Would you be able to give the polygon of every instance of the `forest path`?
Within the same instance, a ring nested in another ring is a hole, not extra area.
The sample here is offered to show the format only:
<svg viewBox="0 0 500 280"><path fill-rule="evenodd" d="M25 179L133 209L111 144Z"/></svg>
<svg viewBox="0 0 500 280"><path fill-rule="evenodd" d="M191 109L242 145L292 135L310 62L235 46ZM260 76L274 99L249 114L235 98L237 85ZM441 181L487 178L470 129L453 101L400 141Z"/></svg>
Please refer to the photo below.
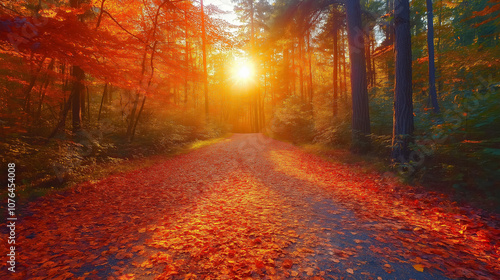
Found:
<svg viewBox="0 0 500 280"><path fill-rule="evenodd" d="M498 228L492 219L479 216L470 209L455 209L429 194L419 192L403 193L392 179L361 171L350 166L328 162L288 144L268 138L260 134L236 134L225 141L165 160L151 167L109 177L100 181L82 184L66 194L49 196L30 206L31 216L23 217L17 231L17 272L12 274L2 269L0 279L281 279L448 279L443 275L481 279L493 279L498 276ZM471 235L466 235L462 226L467 222ZM446 224L450 221L460 221L459 226ZM463 231L459 234L453 231L455 226Z"/></svg>

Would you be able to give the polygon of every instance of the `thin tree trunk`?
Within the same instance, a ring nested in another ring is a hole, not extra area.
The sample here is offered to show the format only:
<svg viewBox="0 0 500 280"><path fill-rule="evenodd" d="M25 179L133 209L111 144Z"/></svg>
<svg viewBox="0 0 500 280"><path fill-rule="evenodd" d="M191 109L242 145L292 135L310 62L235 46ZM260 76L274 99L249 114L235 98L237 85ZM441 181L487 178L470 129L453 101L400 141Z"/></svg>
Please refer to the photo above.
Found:
<svg viewBox="0 0 500 280"><path fill-rule="evenodd" d="M259 101L259 93L258 86L255 86L252 91L253 92L254 104L254 114L255 132L260 132L260 117L259 108L260 110ZM255 21L254 17L255 13L254 8L254 0L250 0L250 17L251 23L250 21L251 35L251 56L255 59L256 46L255 45Z"/></svg>
<svg viewBox="0 0 500 280"><path fill-rule="evenodd" d="M344 100L344 104L347 104L347 91L348 93L347 86L347 48L345 43L346 35L347 35L346 32L344 36L342 36L343 62L343 90ZM345 33L343 32L342 32L343 34Z"/></svg>
<svg viewBox="0 0 500 280"><path fill-rule="evenodd" d="M80 97L81 114L82 124L85 122L86 122L87 115L86 114L86 102L88 90L88 87L84 85L82 88L81 94Z"/></svg>
<svg viewBox="0 0 500 280"><path fill-rule="evenodd" d="M359 0L346 1L347 24L349 48L350 53L351 75L352 107L352 151L358 153L366 153L370 147L370 140L369 136L370 132L369 101L367 92L366 69L364 38L361 19L361 8Z"/></svg>
<svg viewBox="0 0 500 280"><path fill-rule="evenodd" d="M73 78L72 95L71 101L72 105L72 129L74 133L79 131L82 127L82 111L85 112L82 109L82 97L84 94L84 86L83 81L85 77L85 73L81 67L77 65L73 65L71 73ZM70 0L70 6L74 8L80 8L82 3L78 0ZM80 15L78 20L83 21Z"/></svg>
<svg viewBox="0 0 500 280"><path fill-rule="evenodd" d="M60 119L59 120L56 126L53 130L48 137L49 139L55 137L58 133L60 130L65 128L65 126L67 115L71 107L71 101L73 98L73 96L74 92L72 92L69 97L67 101L65 102L61 111Z"/></svg>
<svg viewBox="0 0 500 280"><path fill-rule="evenodd" d="M50 82L50 79L48 74L46 74L44 78L44 81L40 89L40 97L37 112L35 116L36 122L40 122L42 107L43 103L46 93L46 91ZM48 69L49 71L53 71L55 62L55 58L54 60L53 58L49 64Z"/></svg>
<svg viewBox="0 0 500 280"><path fill-rule="evenodd" d="M370 41L370 33L366 34L365 54L366 60L366 64L367 80L367 84L371 86L369 87L373 87L372 76L371 70L372 70L371 62L370 49L371 42Z"/></svg>
<svg viewBox="0 0 500 280"><path fill-rule="evenodd" d="M296 94L296 89L295 72L295 46L294 41L292 38L291 56L292 61L291 70L292 88L293 95L295 96Z"/></svg>
<svg viewBox="0 0 500 280"><path fill-rule="evenodd" d="M72 107L72 126L73 132L78 132L81 128L81 116L82 108L81 103L83 92L84 87L83 82L85 75L84 71L78 66L72 66L72 75L74 79L72 89L71 99Z"/></svg>
<svg viewBox="0 0 500 280"><path fill-rule="evenodd" d="M89 124L91 120L90 115L90 94L88 86L86 86L87 103L87 117L88 115L87 120Z"/></svg>
<svg viewBox="0 0 500 280"><path fill-rule="evenodd" d="M135 121L135 116L137 109L139 101L140 94L138 93L136 93L135 99L134 101L133 108L129 116L128 117L128 125L126 135L129 140L131 140L132 136L132 132Z"/></svg>
<svg viewBox="0 0 500 280"><path fill-rule="evenodd" d="M307 47L309 59L308 58L309 66L309 102L311 105L312 107L313 102L314 90L313 81L312 62L312 53L310 43L310 32L308 32L307 37Z"/></svg>
<svg viewBox="0 0 500 280"><path fill-rule="evenodd" d="M39 73L40 73L44 63L47 57L43 57L43 58L38 65L38 69L35 70L37 71L30 71L31 73L31 77L30 82L26 88L25 89L23 95L25 96L25 100L24 109L28 116L30 116L31 106L31 92L37 80Z"/></svg>
<svg viewBox="0 0 500 280"><path fill-rule="evenodd" d="M189 67L189 45L188 38L189 40L188 27L188 22L187 13L188 12L184 11L185 27L185 61L186 59L185 68L186 66L184 77L184 104L185 108L187 106L188 98L188 87Z"/></svg>
<svg viewBox="0 0 500 280"><path fill-rule="evenodd" d="M285 90L286 94L289 94L290 90L291 79L290 62L290 55L289 50L285 47L283 47L283 53L284 67L283 65L285 80Z"/></svg>
<svg viewBox="0 0 500 280"><path fill-rule="evenodd" d="M373 55L375 51L375 39L373 38L374 36L371 37L371 41L372 49L371 47L372 67L372 87L373 87L377 86L376 75L376 63L375 58Z"/></svg>
<svg viewBox="0 0 500 280"><path fill-rule="evenodd" d="M440 93L442 91L443 79L441 79L441 62L440 55L441 37L442 17L442 0L439 0L439 9L438 14L439 12L438 19L438 30L436 46L436 50L438 54L437 58L436 56L437 62L437 67L436 71L439 79L438 81L437 90Z"/></svg>
<svg viewBox="0 0 500 280"><path fill-rule="evenodd" d="M304 84L303 65L304 56L303 53L303 37L302 35L298 37L299 43L299 81L300 91L301 101L304 102L305 100Z"/></svg>
<svg viewBox="0 0 500 280"><path fill-rule="evenodd" d="M439 105L437 99L436 85L435 76L436 70L435 66L434 49L434 36L433 15L433 11L432 0L426 0L427 8L427 22L428 26L427 33L428 57L429 63L428 69L429 75L429 94L433 110L436 114L440 113Z"/></svg>
<svg viewBox="0 0 500 280"><path fill-rule="evenodd" d="M203 78L204 86L205 108L205 116L208 121L209 111L208 88L208 77L207 70L206 39L205 18L204 7L203 0L200 0L201 9L202 39L203 64L203 71L204 75ZM253 24L252 27L253 29Z"/></svg>
<svg viewBox="0 0 500 280"><path fill-rule="evenodd" d="M135 120L130 138L130 141L133 141L135 134L136 128L138 123L143 110L146 99L146 96L144 96L140 109Z"/></svg>
<svg viewBox="0 0 500 280"><path fill-rule="evenodd" d="M98 118L98 122L100 121L101 115L102 110L104 101L107 97L105 96L107 95L108 83L105 83L105 85L103 91L102 97L99 109Z"/></svg>
<svg viewBox="0 0 500 280"><path fill-rule="evenodd" d="M414 128L413 117L412 88L412 63L411 42L410 15L409 0L394 0L395 13L394 17L395 31L395 78L394 101L393 131L392 146L392 159L394 163L400 163L405 164L409 162L410 146L412 136Z"/></svg>
<svg viewBox="0 0 500 280"><path fill-rule="evenodd" d="M387 24L386 29L386 33L387 45L389 46L394 44L394 20L392 20ZM390 60L387 60L387 73L388 81L391 85L394 81L394 62L392 59L388 59ZM394 0L387 0L387 12L391 14L394 13Z"/></svg>
<svg viewBox="0 0 500 280"><path fill-rule="evenodd" d="M338 33L339 29L335 26L334 25L333 38L333 107L332 109L333 117L337 117L338 115L338 96L339 98L338 89L339 78L338 71L338 54L339 50L338 45Z"/></svg>

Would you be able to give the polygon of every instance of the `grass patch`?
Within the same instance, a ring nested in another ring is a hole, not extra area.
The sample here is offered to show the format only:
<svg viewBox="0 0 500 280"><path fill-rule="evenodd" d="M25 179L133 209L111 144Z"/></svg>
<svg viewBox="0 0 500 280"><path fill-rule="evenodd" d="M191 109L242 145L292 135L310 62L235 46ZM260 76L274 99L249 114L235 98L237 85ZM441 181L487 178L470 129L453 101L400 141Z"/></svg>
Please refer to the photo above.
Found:
<svg viewBox="0 0 500 280"><path fill-rule="evenodd" d="M388 161L386 161L375 155L369 154L365 155L355 154L351 153L349 150L340 148L329 147L322 144L306 144L299 146L306 152L311 153L317 155L326 160L330 162L347 165L351 165L356 168L361 169L361 171L365 173L370 172L380 172L378 173L392 172Z"/></svg>

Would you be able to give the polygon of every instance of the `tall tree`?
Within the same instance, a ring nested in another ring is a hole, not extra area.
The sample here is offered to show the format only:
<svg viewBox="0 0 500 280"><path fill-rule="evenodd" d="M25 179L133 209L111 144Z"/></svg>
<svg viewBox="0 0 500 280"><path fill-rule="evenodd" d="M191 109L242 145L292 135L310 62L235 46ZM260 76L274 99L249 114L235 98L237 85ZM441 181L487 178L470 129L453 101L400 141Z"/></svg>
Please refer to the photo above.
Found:
<svg viewBox="0 0 500 280"><path fill-rule="evenodd" d="M202 43L203 65L203 80L204 86L205 108L205 115L208 120L209 109L208 92L208 79L207 66L207 62L206 57L207 59L206 48L206 36L205 17L203 0L200 1L201 9L201 19L202 39Z"/></svg>
<svg viewBox="0 0 500 280"><path fill-rule="evenodd" d="M394 15L395 37L394 45L395 53L395 78L394 101L393 129L392 146L392 159L395 164L404 164L409 162L410 146L412 136L414 128L413 113L412 86L412 62L411 41L410 18L410 11L409 0L394 0Z"/></svg>
<svg viewBox="0 0 500 280"><path fill-rule="evenodd" d="M84 84L83 84L85 77L85 73L83 69L78 65L73 65L72 67L73 85L71 96L71 102L72 106L71 108L72 112L71 117L72 115L72 126L73 132L77 132L77 131L81 130L82 113L82 109L84 102L83 96L84 94ZM70 0L70 6L76 9L80 8L83 1L77 0Z"/></svg>
<svg viewBox="0 0 500 280"><path fill-rule="evenodd" d="M351 64L351 80L352 102L352 148L353 152L362 153L366 153L370 147L370 140L369 136L370 132L369 102L367 90L366 70L365 49L364 37L362 25L360 0L346 1L347 26L350 64Z"/></svg>
<svg viewBox="0 0 500 280"><path fill-rule="evenodd" d="M432 106L434 113L439 113L440 111L439 105L437 100L436 83L435 79L436 71L434 53L434 37L433 14L433 5L432 0L426 0L427 8L427 26L428 24L427 33L428 56L429 64L428 68L429 80L429 95Z"/></svg>

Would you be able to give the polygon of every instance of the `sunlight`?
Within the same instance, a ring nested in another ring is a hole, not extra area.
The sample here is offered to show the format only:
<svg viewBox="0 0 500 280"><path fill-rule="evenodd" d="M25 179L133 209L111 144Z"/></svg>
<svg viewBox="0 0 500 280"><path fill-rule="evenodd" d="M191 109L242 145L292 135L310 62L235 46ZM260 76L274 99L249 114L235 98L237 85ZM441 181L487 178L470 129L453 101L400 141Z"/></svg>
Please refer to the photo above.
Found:
<svg viewBox="0 0 500 280"><path fill-rule="evenodd" d="M248 79L250 77L251 73L251 72L250 68L246 66L242 66L238 71L238 76L242 79Z"/></svg>
<svg viewBox="0 0 500 280"><path fill-rule="evenodd" d="M250 62L246 61L241 61L243 62L236 62L234 73L235 74L235 78L239 81L247 81L251 79L253 75L253 66Z"/></svg>

